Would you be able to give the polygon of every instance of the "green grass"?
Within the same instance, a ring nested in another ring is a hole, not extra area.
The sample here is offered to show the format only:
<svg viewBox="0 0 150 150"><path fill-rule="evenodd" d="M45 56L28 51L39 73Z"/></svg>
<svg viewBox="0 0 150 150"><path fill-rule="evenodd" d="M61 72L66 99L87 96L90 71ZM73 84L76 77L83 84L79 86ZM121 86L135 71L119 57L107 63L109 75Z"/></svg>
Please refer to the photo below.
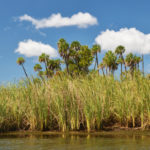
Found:
<svg viewBox="0 0 150 150"><path fill-rule="evenodd" d="M0 87L0 131L32 130L41 130L39 131L48 130L71 131L85 130L89 132L95 130L101 130L108 126L112 126L116 125L120 127L133 127L131 128L140 127L143 129L150 125L150 80L145 78L139 77L132 79L125 79L122 81L115 80L113 77L104 77L96 75L91 75L82 77L82 76L75 78L64 76L60 78L59 77L55 77L46 82L27 83L27 81L20 81L19 83Z"/></svg>

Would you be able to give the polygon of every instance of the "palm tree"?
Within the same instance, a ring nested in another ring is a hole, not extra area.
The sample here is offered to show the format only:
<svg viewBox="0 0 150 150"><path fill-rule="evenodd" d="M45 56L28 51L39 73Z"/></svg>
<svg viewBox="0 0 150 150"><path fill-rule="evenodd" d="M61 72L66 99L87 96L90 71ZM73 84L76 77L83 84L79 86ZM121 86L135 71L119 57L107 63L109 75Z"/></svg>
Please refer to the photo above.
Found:
<svg viewBox="0 0 150 150"><path fill-rule="evenodd" d="M101 51L101 46L97 44L95 44L94 46L93 44L92 50L92 54L96 57L95 60L94 71L96 68L96 64L97 66L97 68L99 63L98 60L98 53L102 52Z"/></svg>
<svg viewBox="0 0 150 150"><path fill-rule="evenodd" d="M110 73L114 74L114 72L117 68L118 66L117 62L117 58L115 54L111 51L109 50L105 55L103 59L103 63L106 65L104 66L109 68L109 74L112 74Z"/></svg>
<svg viewBox="0 0 150 150"><path fill-rule="evenodd" d="M104 66L106 74L107 76L108 72L107 59L105 56L104 56L102 62Z"/></svg>
<svg viewBox="0 0 150 150"><path fill-rule="evenodd" d="M42 79L42 70L41 72L42 68L40 64L36 64L34 67L34 71L39 73L38 74Z"/></svg>
<svg viewBox="0 0 150 150"><path fill-rule="evenodd" d="M124 60L122 58L118 58L117 63L118 65L121 64L121 77L122 75L122 64L124 64ZM125 72L126 70L126 65L125 67Z"/></svg>
<svg viewBox="0 0 150 150"><path fill-rule="evenodd" d="M79 61L80 69L81 69L80 72L84 73L88 73L89 71L89 66L92 64L93 60L93 56L91 50L92 49L89 49L87 45L83 45L82 44L81 49L78 53L80 58L80 63Z"/></svg>
<svg viewBox="0 0 150 150"><path fill-rule="evenodd" d="M49 55L48 55L44 53L42 53L39 57L39 62L43 62L45 65L46 72L48 72L48 69L47 64L49 59ZM48 78L48 73L47 76Z"/></svg>
<svg viewBox="0 0 150 150"><path fill-rule="evenodd" d="M139 67L139 63L142 62L142 58L140 56L138 57L137 57L138 69L139 70L140 70Z"/></svg>
<svg viewBox="0 0 150 150"><path fill-rule="evenodd" d="M104 69L105 66L103 62L99 64L98 67L98 72L100 68L101 69L103 73L103 76L105 76Z"/></svg>
<svg viewBox="0 0 150 150"><path fill-rule="evenodd" d="M25 69L24 65L23 64L25 63L25 59L23 57L19 57L17 60L17 64L22 66L24 72L26 77L29 79L29 78Z"/></svg>
<svg viewBox="0 0 150 150"><path fill-rule="evenodd" d="M81 46L80 42L76 41L73 41L71 44L70 49L77 51L79 51L81 47Z"/></svg>
<svg viewBox="0 0 150 150"><path fill-rule="evenodd" d="M39 62L43 62L45 64L45 68L47 71L47 63L49 59L49 55L48 55L44 53L42 53L39 57Z"/></svg>
<svg viewBox="0 0 150 150"><path fill-rule="evenodd" d="M38 72L42 70L42 68L40 64L36 64L34 67L34 71L38 71Z"/></svg>
<svg viewBox="0 0 150 150"><path fill-rule="evenodd" d="M126 56L125 60L126 66L128 66L130 69L130 71L133 79L133 73L136 67L137 63L137 56L136 56L131 53L130 53Z"/></svg>
<svg viewBox="0 0 150 150"><path fill-rule="evenodd" d="M128 53L130 54L126 55L125 62L126 62L126 66L130 67L133 63L133 57L134 57L132 53Z"/></svg>
<svg viewBox="0 0 150 150"><path fill-rule="evenodd" d="M51 76L57 71L61 70L61 65L60 67L61 63L60 59L52 60L51 58L48 62L48 70Z"/></svg>
<svg viewBox="0 0 150 150"><path fill-rule="evenodd" d="M41 77L42 81L44 79L43 76L45 75L43 71L38 71L38 76Z"/></svg>
<svg viewBox="0 0 150 150"><path fill-rule="evenodd" d="M71 71L73 69L74 70L72 66L74 66L74 67L78 69L76 70L80 70L81 69L79 64L80 60L79 53L77 53L81 50L81 46L80 42L76 41L74 41L71 43L70 50L70 58L72 63L71 64Z"/></svg>
<svg viewBox="0 0 150 150"><path fill-rule="evenodd" d="M142 61L141 57L134 55L133 60L134 58L134 69L140 70L139 69L139 63Z"/></svg>
<svg viewBox="0 0 150 150"><path fill-rule="evenodd" d="M121 64L121 76L122 74L122 64L124 64L124 61L123 54L125 51L125 50L124 46L120 45L116 48L115 53L120 56L119 57L118 63ZM126 71L126 68L125 69Z"/></svg>
<svg viewBox="0 0 150 150"><path fill-rule="evenodd" d="M61 65L62 61L60 59L56 59L55 62L55 69L56 71L60 71L61 69Z"/></svg>
<svg viewBox="0 0 150 150"><path fill-rule="evenodd" d="M70 52L69 45L64 39L60 39L57 44L58 46L59 51L60 55L64 60L66 65L67 73L69 73L69 60Z"/></svg>

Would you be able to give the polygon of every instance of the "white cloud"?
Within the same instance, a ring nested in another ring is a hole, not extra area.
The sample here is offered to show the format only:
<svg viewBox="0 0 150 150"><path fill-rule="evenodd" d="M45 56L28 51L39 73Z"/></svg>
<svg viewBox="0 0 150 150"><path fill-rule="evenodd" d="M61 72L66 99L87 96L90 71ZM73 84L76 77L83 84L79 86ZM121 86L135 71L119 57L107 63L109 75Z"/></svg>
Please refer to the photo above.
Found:
<svg viewBox="0 0 150 150"><path fill-rule="evenodd" d="M84 13L80 12L76 14L75 14L70 17L62 17L60 13L54 14L53 13L50 17L41 19L36 19L26 14L22 16L19 17L19 20L22 21L28 21L32 23L36 28L37 29L44 28L57 27L72 26L76 26L80 28L85 28L89 26L98 24L97 18L88 13Z"/></svg>
<svg viewBox="0 0 150 150"><path fill-rule="evenodd" d="M101 45L102 49L107 51L110 50L114 51L117 46L119 45L123 45L126 49L126 53L133 52L131 53L146 54L150 53L150 34L145 34L135 28L123 28L118 31L111 30L107 29L106 31L101 32L101 34L97 36L95 40L96 42L97 43Z"/></svg>
<svg viewBox="0 0 150 150"><path fill-rule="evenodd" d="M33 41L30 39L27 40L19 42L18 47L15 51L17 53L24 55L28 57L39 56L43 53L45 53L49 55L51 56L49 57L57 57L58 55L56 50L51 46L47 44L44 44L40 42Z"/></svg>

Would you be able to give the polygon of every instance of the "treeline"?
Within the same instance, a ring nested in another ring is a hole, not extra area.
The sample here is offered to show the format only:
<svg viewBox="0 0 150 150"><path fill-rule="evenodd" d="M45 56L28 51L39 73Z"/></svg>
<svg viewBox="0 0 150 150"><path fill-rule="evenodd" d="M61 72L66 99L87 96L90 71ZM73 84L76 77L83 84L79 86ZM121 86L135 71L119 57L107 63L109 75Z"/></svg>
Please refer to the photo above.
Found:
<svg viewBox="0 0 150 150"><path fill-rule="evenodd" d="M96 44L92 46L94 47L90 48L86 45L81 45L79 41L74 41L70 44L65 40L64 39L60 39L57 44L58 46L58 51L62 59L53 59L48 55L44 53L43 52L39 58L39 63L41 64L36 64L34 67L34 71L38 72L38 76L42 78L42 79L46 77L49 78L53 76L54 75L58 75L62 73L63 72L73 76L73 75L86 74L87 74L94 71L98 71L101 69L104 76L107 75L114 75L114 73L118 68L119 64L120 65L121 71L120 70L121 76L125 76L128 72L133 77L134 72L140 72L140 68L139 65L141 61L144 64L143 58L143 56L141 57L135 55L131 53L127 54L125 58L124 56L125 50L124 46L120 45L116 47L115 52L110 51L106 52L102 60L103 61L99 63L99 56L101 52L101 46L97 44ZM19 57L17 61L18 64L22 66L25 74L28 79L28 76L23 64L24 64L25 61L23 57ZM89 69L89 68L94 62L93 69ZM144 75L144 65L143 65L142 66L143 68L142 71ZM43 63L45 67L43 69L41 63Z"/></svg>
<svg viewBox="0 0 150 150"><path fill-rule="evenodd" d="M41 54L39 57L39 64L34 65L34 69L38 74L39 78L33 78L29 78L24 67L25 60L22 57L18 58L17 63L22 66L26 76L29 80L20 80L17 84L13 84L5 86L0 85L0 132L22 130L59 131L95 131L112 129L133 128L150 129L150 79L143 77L139 65L143 61L142 57L137 56L131 53L124 55L125 51L125 47L121 46L121 45L116 48L114 52L110 51L106 52L101 63L99 60L101 49L101 45L95 45L91 48L87 47L89 46L81 45L77 40L69 44L63 39L58 40L58 49L61 59L51 59L51 57L45 54ZM121 80L115 80L113 76L115 71L117 70L120 65L120 74ZM100 75L99 70L102 70L103 75Z"/></svg>

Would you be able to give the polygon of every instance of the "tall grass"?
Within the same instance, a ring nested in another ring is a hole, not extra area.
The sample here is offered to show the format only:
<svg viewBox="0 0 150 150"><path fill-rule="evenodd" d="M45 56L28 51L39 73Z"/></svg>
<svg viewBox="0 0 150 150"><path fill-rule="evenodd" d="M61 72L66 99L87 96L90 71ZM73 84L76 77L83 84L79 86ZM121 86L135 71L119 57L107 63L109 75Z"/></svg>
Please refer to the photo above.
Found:
<svg viewBox="0 0 150 150"><path fill-rule="evenodd" d="M140 127L143 129L150 125L150 80L142 77L138 77L133 79L125 79L121 81L116 80L112 77L104 77L97 75L91 75L87 76L74 78L65 76L61 77L55 77L47 81L34 82L30 83L21 80L18 84L14 84L0 87L0 131L25 130L52 130L67 131L74 130L76 131L81 130L85 130L89 132L93 130L99 130L103 129L107 127L111 127L116 125L120 127Z"/></svg>

